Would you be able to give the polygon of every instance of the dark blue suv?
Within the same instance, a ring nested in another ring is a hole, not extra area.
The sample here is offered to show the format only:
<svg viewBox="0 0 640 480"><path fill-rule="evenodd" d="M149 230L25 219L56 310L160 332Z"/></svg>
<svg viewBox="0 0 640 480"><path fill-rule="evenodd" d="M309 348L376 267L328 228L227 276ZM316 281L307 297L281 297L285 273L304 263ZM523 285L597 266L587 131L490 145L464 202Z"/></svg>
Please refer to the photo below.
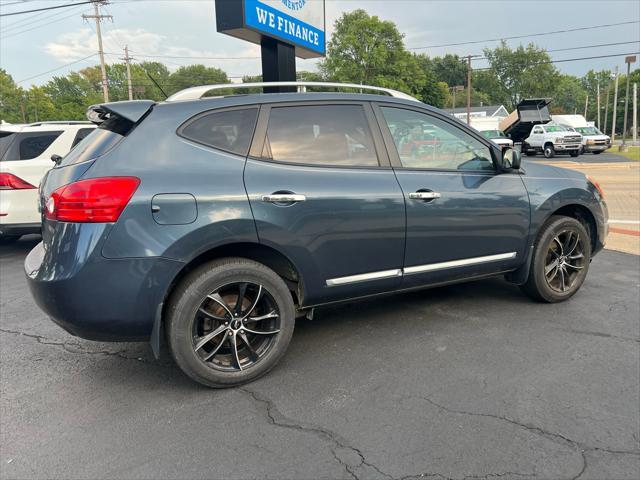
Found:
<svg viewBox="0 0 640 480"><path fill-rule="evenodd" d="M535 163L521 166L519 153L501 148L454 118L395 91L357 86L389 95L308 92L200 97L221 87L208 85L181 92L161 104L143 100L92 106L87 116L100 126L48 173L39 190L43 215L43 240L24 261L30 289L38 304L55 322L74 335L99 341L150 341L156 355L163 334L178 365L193 379L211 387L226 387L250 381L269 371L283 355L293 334L295 318L311 315L315 306L370 296L503 275L538 301L553 302L569 299L584 282L592 256L602 249L607 232L607 210L600 187L582 174Z"/></svg>

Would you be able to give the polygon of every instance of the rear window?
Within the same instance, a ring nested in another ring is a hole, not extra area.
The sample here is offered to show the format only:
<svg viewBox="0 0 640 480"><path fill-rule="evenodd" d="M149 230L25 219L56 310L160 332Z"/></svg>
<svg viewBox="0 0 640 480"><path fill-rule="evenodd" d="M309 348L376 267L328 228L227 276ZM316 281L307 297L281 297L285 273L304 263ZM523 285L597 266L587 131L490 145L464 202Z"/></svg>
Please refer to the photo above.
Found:
<svg viewBox="0 0 640 480"><path fill-rule="evenodd" d="M3 152L1 160L6 161L26 160L33 159L43 154L47 149L63 132L61 131L49 131L47 132L23 132L15 133L2 137L3 144L0 148Z"/></svg>
<svg viewBox="0 0 640 480"><path fill-rule="evenodd" d="M117 145L132 128L134 124L127 120L114 116L102 122L98 128L81 130L88 130L87 134L63 159L57 167L62 167L75 164L94 159L105 154Z"/></svg>
<svg viewBox="0 0 640 480"><path fill-rule="evenodd" d="M218 149L239 155L246 156L249 148L256 122L258 112L257 108L250 108L208 113L197 117L181 128L178 134L190 140Z"/></svg>

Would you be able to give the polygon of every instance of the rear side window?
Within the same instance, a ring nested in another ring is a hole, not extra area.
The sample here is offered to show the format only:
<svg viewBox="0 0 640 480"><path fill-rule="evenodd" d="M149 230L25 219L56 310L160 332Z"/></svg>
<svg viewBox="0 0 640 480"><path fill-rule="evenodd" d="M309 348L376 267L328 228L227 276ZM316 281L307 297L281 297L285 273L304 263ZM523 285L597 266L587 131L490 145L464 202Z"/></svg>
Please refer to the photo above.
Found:
<svg viewBox="0 0 640 480"><path fill-rule="evenodd" d="M239 155L246 156L249 148L256 122L258 110L257 108L249 108L208 113L199 116L192 120L180 129L178 133L185 138L204 145Z"/></svg>
<svg viewBox="0 0 640 480"><path fill-rule="evenodd" d="M74 147L90 134L96 128L82 128L77 131L76 135L72 144L72 148Z"/></svg>
<svg viewBox="0 0 640 480"><path fill-rule="evenodd" d="M41 155L63 132L61 131L51 131L47 132L22 132L11 135L10 143L7 147L2 159L6 161L23 160L33 159Z"/></svg>
<svg viewBox="0 0 640 480"><path fill-rule="evenodd" d="M279 107L271 109L262 157L280 162L332 166L365 166L374 167L379 165L372 137L363 107L359 105L319 105L313 106Z"/></svg>

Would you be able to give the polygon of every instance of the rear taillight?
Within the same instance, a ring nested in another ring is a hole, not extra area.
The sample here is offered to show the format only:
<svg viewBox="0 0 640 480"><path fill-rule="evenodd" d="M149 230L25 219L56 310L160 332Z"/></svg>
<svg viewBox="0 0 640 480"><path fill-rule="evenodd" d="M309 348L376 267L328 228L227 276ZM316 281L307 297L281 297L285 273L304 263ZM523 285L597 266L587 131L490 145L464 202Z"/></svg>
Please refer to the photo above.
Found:
<svg viewBox="0 0 640 480"><path fill-rule="evenodd" d="M103 177L78 181L61 187L53 192L46 202L45 217L49 219L65 222L96 223L117 221L119 217L140 184L140 179L136 177Z"/></svg>
<svg viewBox="0 0 640 480"><path fill-rule="evenodd" d="M9 173L0 173L0 190L14 190L33 189L38 188L13 174Z"/></svg>

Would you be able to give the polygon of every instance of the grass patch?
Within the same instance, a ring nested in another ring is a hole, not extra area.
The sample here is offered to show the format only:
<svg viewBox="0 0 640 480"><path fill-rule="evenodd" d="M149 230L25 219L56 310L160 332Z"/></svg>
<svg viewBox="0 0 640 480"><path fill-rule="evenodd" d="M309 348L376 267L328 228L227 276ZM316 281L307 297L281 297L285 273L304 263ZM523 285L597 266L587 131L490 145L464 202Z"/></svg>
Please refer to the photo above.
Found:
<svg viewBox="0 0 640 480"><path fill-rule="evenodd" d="M609 150L609 154L610 153L624 157L630 160L636 161L640 161L640 146L629 146L629 152L619 152L617 144Z"/></svg>

